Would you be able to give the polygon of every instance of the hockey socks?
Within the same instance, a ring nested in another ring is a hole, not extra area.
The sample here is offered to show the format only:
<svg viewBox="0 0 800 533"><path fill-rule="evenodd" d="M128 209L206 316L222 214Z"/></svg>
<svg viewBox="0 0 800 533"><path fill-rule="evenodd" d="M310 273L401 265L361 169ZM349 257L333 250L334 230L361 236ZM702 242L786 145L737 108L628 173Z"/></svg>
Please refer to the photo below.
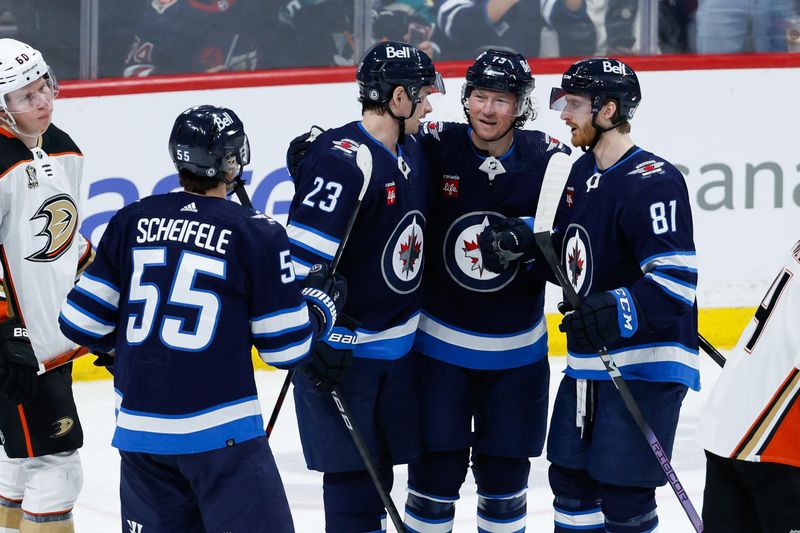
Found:
<svg viewBox="0 0 800 533"><path fill-rule="evenodd" d="M405 524L410 533L451 533L453 526L456 502L459 498L459 490L465 479L469 463L469 449L455 451L424 453L418 461L409 465L409 478L408 495L405 512Z"/></svg>
<svg viewBox="0 0 800 533"><path fill-rule="evenodd" d="M593 479L584 471L565 468L557 465L551 465L549 471L550 486L555 496L554 505L555 533L574 533L578 531L582 533L656 533L658 524L654 488L621 486L601 483Z"/></svg>
<svg viewBox="0 0 800 533"><path fill-rule="evenodd" d="M21 501L8 499L0 496L0 533L15 533L19 530L19 526L21 518Z"/></svg>
<svg viewBox="0 0 800 533"><path fill-rule="evenodd" d="M524 532L526 526L527 508L526 501L527 485L521 490L515 494L501 495L491 495L479 492L478 509L478 533L509 533Z"/></svg>
<svg viewBox="0 0 800 533"><path fill-rule="evenodd" d="M323 494L325 510L326 528L326 533L385 533L387 528L387 517L383 504L367 471L339 473L325 473L323 477ZM390 469L379 468L383 485L387 491L391 489L393 476Z"/></svg>
<svg viewBox="0 0 800 533"><path fill-rule="evenodd" d="M473 472L478 488L478 532L483 533L516 533L525 531L527 514L527 482L531 462L526 458L510 458L485 455L479 455L474 459Z"/></svg>
<svg viewBox="0 0 800 533"><path fill-rule="evenodd" d="M459 497L440 497L418 492L409 487L408 492L408 497L406 502L404 523L409 533L452 533L455 511L455 503Z"/></svg>

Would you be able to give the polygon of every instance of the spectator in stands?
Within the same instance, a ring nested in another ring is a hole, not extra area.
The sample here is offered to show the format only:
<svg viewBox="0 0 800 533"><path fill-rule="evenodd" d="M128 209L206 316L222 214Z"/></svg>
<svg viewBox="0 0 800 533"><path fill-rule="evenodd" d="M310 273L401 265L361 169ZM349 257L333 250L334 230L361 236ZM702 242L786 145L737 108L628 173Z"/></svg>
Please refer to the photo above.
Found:
<svg viewBox="0 0 800 533"><path fill-rule="evenodd" d="M687 53L694 50L694 45L692 37L693 16L697 8L697 0L658 0L658 44L660 53ZM624 55L637 53L635 24L639 0L608 0L605 13L606 45L606 55Z"/></svg>
<svg viewBox="0 0 800 533"><path fill-rule="evenodd" d="M275 1L251 0L151 0L145 8L126 59L123 73L127 77L140 77L156 74L213 72L289 66L282 52L287 45L281 30L278 5Z"/></svg>
<svg viewBox="0 0 800 533"><path fill-rule="evenodd" d="M541 2L537 0L444 0L438 11L438 32L435 39L442 47L442 59L462 59L475 57L482 49L491 48L511 49L527 57L537 57L539 53L541 32L545 25L557 30L560 56L578 56L593 55L596 45L596 31L586 12L586 0L556 0L552 2Z"/></svg>
<svg viewBox="0 0 800 533"><path fill-rule="evenodd" d="M772 52L787 51L785 20L794 14L793 0L699 0L697 15L697 52L702 53L734 53L755 51L762 52Z"/></svg>

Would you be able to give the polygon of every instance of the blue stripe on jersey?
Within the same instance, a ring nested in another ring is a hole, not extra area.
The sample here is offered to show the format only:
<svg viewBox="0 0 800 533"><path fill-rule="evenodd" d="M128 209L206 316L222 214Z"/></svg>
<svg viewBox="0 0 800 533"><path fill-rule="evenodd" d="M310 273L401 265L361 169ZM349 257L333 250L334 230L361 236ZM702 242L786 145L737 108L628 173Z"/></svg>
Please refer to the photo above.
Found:
<svg viewBox="0 0 800 533"><path fill-rule="evenodd" d="M690 306L694 305L696 290L696 285L665 274L661 271L652 271L644 276L653 281L668 295Z"/></svg>
<svg viewBox="0 0 800 533"><path fill-rule="evenodd" d="M204 452L229 446L231 441L241 442L265 435L258 397L250 396L239 400L218 405L197 412L179 415L159 414L128 410L122 406L117 408L117 426L111 445L123 451L163 454L183 454ZM124 403L124 399L117 390L117 403Z"/></svg>
<svg viewBox="0 0 800 533"><path fill-rule="evenodd" d="M700 390L700 382L698 366L698 351L676 343L654 343L623 348L610 352L614 361L625 379L640 379L652 382L678 382L696 390ZM569 351L567 358L566 374L577 379L611 380L598 354L579 354Z"/></svg>
<svg viewBox="0 0 800 533"><path fill-rule="evenodd" d="M116 324L101 318L77 305L71 300L66 300L63 305L59 318L66 325L80 333L95 338L100 338L114 331Z"/></svg>
<svg viewBox="0 0 800 533"><path fill-rule="evenodd" d="M119 288L112 283L88 273L84 272L76 284L75 288L104 305L110 309L117 310L120 296Z"/></svg>
<svg viewBox="0 0 800 533"><path fill-rule="evenodd" d="M423 313L420 322L420 326L414 344L414 348L428 356L457 366L485 370L514 368L530 364L541 359L547 355L547 330L543 315L534 326L522 332L510 334L492 334L478 333L453 326L435 318L427 313Z"/></svg>
<svg viewBox="0 0 800 533"><path fill-rule="evenodd" d="M275 337L301 328L310 324L307 305L303 303L298 306L288 309L284 309L256 317L251 319L251 329L252 333L255 338L268 337Z"/></svg>
<svg viewBox="0 0 800 533"><path fill-rule="evenodd" d="M292 262L296 278L296 279L301 281L305 279L308 275L310 269L313 265L312 263L305 261L295 256L292 257Z"/></svg>
<svg viewBox="0 0 800 533"><path fill-rule="evenodd" d="M647 258L640 263L641 270L646 273L658 268L668 267L673 268L683 268L695 273L697 272L696 265L696 253L693 251L671 251L663 253L656 254Z"/></svg>
<svg viewBox="0 0 800 533"><path fill-rule="evenodd" d="M355 343L349 342L341 342L341 338L354 335L353 331L340 327L334 327L331 333L325 341L328 345L341 349L353 349L353 357L388 360L399 359L408 353L413 345L421 313L415 313L406 322L382 331L372 331L360 328L355 331L356 339Z"/></svg>
<svg viewBox="0 0 800 533"><path fill-rule="evenodd" d="M290 243L299 247L307 250L328 260L332 260L338 247L340 240L333 237L317 229L294 222L290 222L287 228L287 233Z"/></svg>

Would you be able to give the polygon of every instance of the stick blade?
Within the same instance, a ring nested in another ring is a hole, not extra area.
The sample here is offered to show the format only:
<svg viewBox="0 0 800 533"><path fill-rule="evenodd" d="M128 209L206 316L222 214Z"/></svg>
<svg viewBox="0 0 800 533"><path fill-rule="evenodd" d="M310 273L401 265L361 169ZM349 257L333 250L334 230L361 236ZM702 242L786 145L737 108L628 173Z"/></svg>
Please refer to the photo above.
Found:
<svg viewBox="0 0 800 533"><path fill-rule="evenodd" d="M534 223L534 233L551 232L556 211L572 166L569 155L562 152L558 152L551 156L546 169L541 188Z"/></svg>
<svg viewBox="0 0 800 533"><path fill-rule="evenodd" d="M356 163L363 175L363 179L362 188L357 199L362 200L370 183L372 171L372 165L373 165L371 152L369 148L365 143L361 143L358 147L356 153Z"/></svg>

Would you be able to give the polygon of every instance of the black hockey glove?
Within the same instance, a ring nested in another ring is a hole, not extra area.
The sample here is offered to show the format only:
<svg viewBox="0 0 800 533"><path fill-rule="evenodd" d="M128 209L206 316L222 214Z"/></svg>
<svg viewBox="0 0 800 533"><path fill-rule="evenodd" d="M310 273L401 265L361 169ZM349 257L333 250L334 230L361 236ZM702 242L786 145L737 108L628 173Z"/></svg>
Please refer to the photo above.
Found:
<svg viewBox="0 0 800 533"><path fill-rule="evenodd" d="M599 352L602 348L606 348L622 337L631 337L639 328L640 319L633 296L627 289L617 289L613 291L593 294L586 297L577 310L571 312L571 306L559 305L559 310L567 313L559 326L559 330L567 334L570 348L579 353L586 353Z"/></svg>
<svg viewBox="0 0 800 533"><path fill-rule="evenodd" d="M294 181L297 175L298 169L307 149L317 136L325 131L318 126L314 125L310 130L296 137L291 141L286 154L286 160L287 168Z"/></svg>
<svg viewBox="0 0 800 533"><path fill-rule="evenodd" d="M353 355L351 349L338 349L319 341L313 349L310 362L302 367L304 373L316 390L325 393L329 393L336 387L341 384L351 368Z"/></svg>
<svg viewBox="0 0 800 533"><path fill-rule="evenodd" d="M525 261L533 257L535 250L534 234L530 227L522 220L514 216L491 224L484 229L480 236L479 241L483 265L488 270L495 273L500 273L509 267L512 262L519 260Z"/></svg>
<svg viewBox="0 0 800 533"><path fill-rule="evenodd" d="M93 363L94 366L104 368L111 374L114 375L114 371L113 367L115 362L113 353L92 352L96 357Z"/></svg>
<svg viewBox="0 0 800 533"><path fill-rule="evenodd" d="M329 274L328 266L323 264L315 264L311 268L307 277L303 283L302 293L311 312L312 324L315 328L316 340L323 340L327 338L335 323L339 313L344 307L347 296L347 284L345 278L337 273Z"/></svg>
<svg viewBox="0 0 800 533"><path fill-rule="evenodd" d="M17 316L0 323L0 394L14 404L20 404L35 396L38 369L39 365L28 336L27 330Z"/></svg>

